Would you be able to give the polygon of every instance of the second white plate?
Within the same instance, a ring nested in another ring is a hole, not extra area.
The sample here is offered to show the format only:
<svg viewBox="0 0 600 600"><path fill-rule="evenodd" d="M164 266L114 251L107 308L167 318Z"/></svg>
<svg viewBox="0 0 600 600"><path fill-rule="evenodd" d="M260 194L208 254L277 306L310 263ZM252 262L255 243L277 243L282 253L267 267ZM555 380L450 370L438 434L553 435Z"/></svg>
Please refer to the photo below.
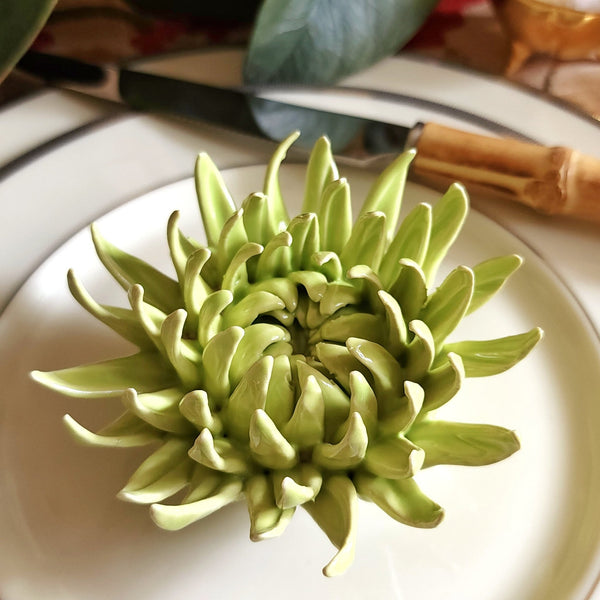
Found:
<svg viewBox="0 0 600 600"><path fill-rule="evenodd" d="M517 430L523 449L503 463L484 468L438 467L421 473L420 482L427 493L447 510L445 520L436 530L415 530L395 523L371 504L361 503L356 562L344 576L327 581L319 571L334 552L328 541L302 510L281 538L253 545L248 539L248 518L241 502L175 534L156 529L144 508L118 501L115 496L146 451L78 448L63 430L60 417L67 411L91 429L107 421L119 405L61 398L28 380L31 369L54 369L128 352L127 346L81 310L68 294L64 275L73 267L93 295L102 302L125 304L124 296L96 260L87 231L77 234L38 269L0 318L0 380L4 383L0 420L1 581L4 600L117 597L154 599L201 598L399 598L481 600L585 599L590 594L600 567L600 467L595 457L600 454L600 403L596 402L600 381L600 345L587 319L570 294L531 250L492 221L473 211L442 273L459 263L473 265L486 258L517 251L527 262L499 295L463 323L455 338L490 338L520 332L539 324L546 331L545 339L522 364L494 379L471 380L445 410L451 418L502 425ZM165 221L172 210L181 210L184 232L202 238L192 181L185 181L160 189L119 208L98 221L104 235L115 244L159 266L168 267ZM238 201L262 186L263 167L227 170L225 178ZM303 171L290 165L281 175L292 215L299 209ZM406 204L437 200L437 193L410 184ZM363 198L367 182L363 173L351 172L350 177L354 199Z"/></svg>

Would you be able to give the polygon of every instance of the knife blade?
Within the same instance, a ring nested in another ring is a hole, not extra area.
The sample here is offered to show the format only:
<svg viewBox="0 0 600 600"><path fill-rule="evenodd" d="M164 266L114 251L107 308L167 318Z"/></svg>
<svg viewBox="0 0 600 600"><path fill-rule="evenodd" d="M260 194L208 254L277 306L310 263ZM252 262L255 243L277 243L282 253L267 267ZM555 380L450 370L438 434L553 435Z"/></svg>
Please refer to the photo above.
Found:
<svg viewBox="0 0 600 600"><path fill-rule="evenodd" d="M368 119L297 105L261 97L258 92L217 87L140 71L124 66L91 64L72 59L29 51L18 64L18 68L51 84L109 100L123 103L136 110L169 114L199 120L243 133L280 141L296 128L302 132L299 142L309 149L320 135L329 136L334 154L363 162L385 155L396 154L408 148L414 148L418 151L411 167L411 178L441 187L453 181L462 181L468 189L519 202L541 213L568 216L600 223L600 160L566 147L547 147L509 137L493 137L461 131L431 122L408 127L383 120Z"/></svg>

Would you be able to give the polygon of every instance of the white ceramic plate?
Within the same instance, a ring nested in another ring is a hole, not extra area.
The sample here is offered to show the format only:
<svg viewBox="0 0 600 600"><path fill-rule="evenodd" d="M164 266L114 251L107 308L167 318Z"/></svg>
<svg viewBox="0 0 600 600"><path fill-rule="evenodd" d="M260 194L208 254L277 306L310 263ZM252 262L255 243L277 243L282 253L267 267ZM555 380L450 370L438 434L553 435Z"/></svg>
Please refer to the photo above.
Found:
<svg viewBox="0 0 600 600"><path fill-rule="evenodd" d="M254 544L248 540L248 517L241 502L175 534L155 528L144 507L118 501L115 496L146 451L76 447L64 430L60 419L67 411L90 428L105 423L119 405L62 398L27 379L29 370L58 368L127 352L126 344L94 322L68 295L64 273L72 266L96 298L103 302L126 302L94 256L87 231L77 234L56 252L32 276L0 318L0 376L3 398L0 416L1 580L3 600L138 598L164 600L184 598L401 598L475 600L588 599L600 569L600 465L597 458L600 454L600 347L591 325L567 289L529 248L486 217L473 212L443 271L460 263L471 265L495 255L519 252L527 261L501 293L463 323L455 338L486 338L520 332L539 324L546 332L545 339L525 361L503 375L491 379L469 380L460 396L445 409L453 418L504 425L519 432L523 449L503 463L483 468L439 467L421 473L422 487L447 510L444 522L435 530L416 530L396 523L373 506L362 502L356 561L346 575L329 581L319 572L334 549L301 509L281 538ZM168 263L165 226L170 211L180 208L186 233L201 236L192 183L188 180L157 190L119 208L98 221L105 236L119 246L165 268ZM263 168L251 167L226 171L226 178L237 200L261 187ZM287 167L282 188L295 190L286 198L293 214L297 209L302 180L299 168ZM438 194L410 185L410 202L435 200ZM361 198L366 184L362 174L350 173L354 200Z"/></svg>

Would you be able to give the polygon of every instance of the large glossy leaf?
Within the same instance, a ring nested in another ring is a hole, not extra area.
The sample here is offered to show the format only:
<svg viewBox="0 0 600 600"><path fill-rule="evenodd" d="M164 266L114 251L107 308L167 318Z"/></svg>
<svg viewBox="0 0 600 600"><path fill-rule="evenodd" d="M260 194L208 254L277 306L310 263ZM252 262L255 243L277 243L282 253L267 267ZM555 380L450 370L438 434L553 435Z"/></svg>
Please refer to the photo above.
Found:
<svg viewBox="0 0 600 600"><path fill-rule="evenodd" d="M4 78L33 41L35 37L46 21L56 3L56 0L1 0L0 5L0 82Z"/></svg>
<svg viewBox="0 0 600 600"><path fill-rule="evenodd" d="M408 41L421 25L438 0L354 0L350 3L337 0L296 0L292 3L279 0L265 0L258 14L248 53L244 71L245 80L250 83L329 83L366 67L396 51Z"/></svg>

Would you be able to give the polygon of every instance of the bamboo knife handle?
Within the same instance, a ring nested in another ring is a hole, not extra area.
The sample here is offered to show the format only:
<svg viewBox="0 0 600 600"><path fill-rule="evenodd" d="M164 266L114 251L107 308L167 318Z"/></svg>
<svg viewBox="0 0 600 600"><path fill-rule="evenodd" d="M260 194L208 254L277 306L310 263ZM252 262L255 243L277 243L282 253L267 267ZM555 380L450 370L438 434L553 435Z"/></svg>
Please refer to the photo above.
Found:
<svg viewBox="0 0 600 600"><path fill-rule="evenodd" d="M472 184L526 205L542 213L553 215L565 215L600 223L600 160L565 147L547 147L508 138L493 138L460 131L433 123L426 123L416 144L417 154L412 167L413 173L419 178L450 177L467 185Z"/></svg>

